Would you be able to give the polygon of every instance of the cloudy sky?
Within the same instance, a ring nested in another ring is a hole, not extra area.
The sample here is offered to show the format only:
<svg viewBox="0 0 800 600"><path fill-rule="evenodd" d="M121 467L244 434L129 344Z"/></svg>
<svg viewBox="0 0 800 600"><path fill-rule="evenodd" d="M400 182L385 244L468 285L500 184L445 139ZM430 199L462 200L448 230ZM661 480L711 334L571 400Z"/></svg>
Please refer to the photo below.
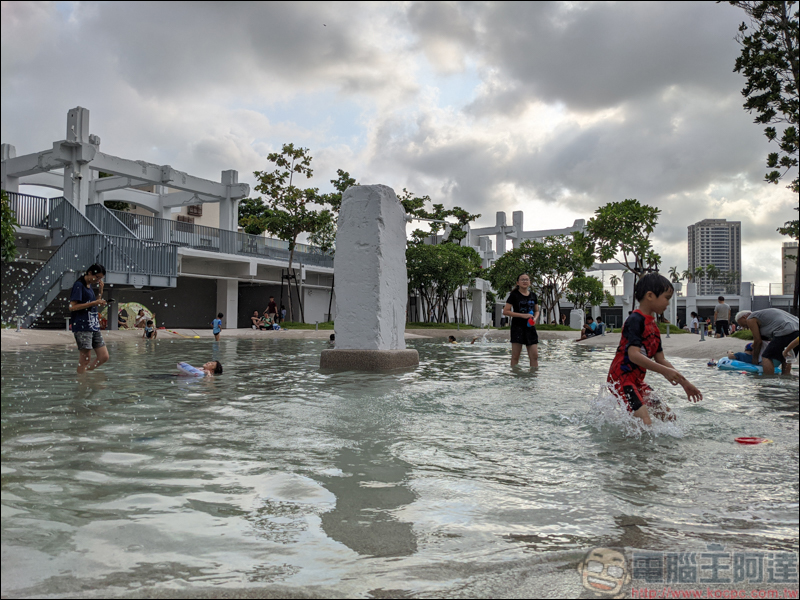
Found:
<svg viewBox="0 0 800 600"><path fill-rule="evenodd" d="M528 3L402 3L23 2L2 2L2 142L15 144L18 154L44 150L63 137L67 110L77 105L91 109L91 131L101 137L104 152L165 165L218 181L221 170L238 169L241 181L254 185L252 171L270 169L266 156L288 141L310 148L316 175L309 183L327 191L338 167L348 171L362 183L381 183L483 214L477 226L493 225L495 211L525 211L525 229L566 227L608 202L634 198L663 210L653 241L667 266L687 267L687 225L704 218L742 220L744 276L762 287L781 280L779 226L795 216L796 198L783 186L763 183L765 156L772 148L742 106L743 77L731 71L740 49L734 39L744 15L740 9L712 2Z"/></svg>

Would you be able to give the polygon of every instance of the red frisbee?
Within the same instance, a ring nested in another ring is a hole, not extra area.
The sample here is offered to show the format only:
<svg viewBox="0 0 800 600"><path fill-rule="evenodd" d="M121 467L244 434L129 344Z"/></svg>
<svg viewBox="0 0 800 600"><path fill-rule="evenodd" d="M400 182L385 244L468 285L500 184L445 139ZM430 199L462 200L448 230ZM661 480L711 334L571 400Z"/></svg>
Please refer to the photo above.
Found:
<svg viewBox="0 0 800 600"><path fill-rule="evenodd" d="M739 437L734 440L740 444L749 445L754 445L764 443L772 443L772 441L766 438L756 437Z"/></svg>

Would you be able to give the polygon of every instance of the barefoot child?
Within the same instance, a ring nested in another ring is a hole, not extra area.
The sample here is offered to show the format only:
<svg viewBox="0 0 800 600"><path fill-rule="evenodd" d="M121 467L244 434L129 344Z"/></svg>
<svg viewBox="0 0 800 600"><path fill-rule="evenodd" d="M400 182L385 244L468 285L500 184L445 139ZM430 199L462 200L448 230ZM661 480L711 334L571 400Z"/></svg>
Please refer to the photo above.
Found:
<svg viewBox="0 0 800 600"><path fill-rule="evenodd" d="M223 313L219 312L217 318L212 321L213 333L215 340L219 342L219 336L221 332L222 324Z"/></svg>
<svg viewBox="0 0 800 600"><path fill-rule="evenodd" d="M659 402L651 396L652 389L643 381L648 369L664 375L674 386L680 384L684 389L690 402L697 402L703 399L700 391L683 376L666 360L661 343L660 334L654 314L662 314L667 308L674 291L669 279L656 273L650 273L641 278L635 289L635 295L640 307L625 321L619 346L608 375L608 382L612 384L616 392L626 403L629 411L649 426L651 422L648 406L656 412L661 419L666 418L670 409L661 407Z"/></svg>

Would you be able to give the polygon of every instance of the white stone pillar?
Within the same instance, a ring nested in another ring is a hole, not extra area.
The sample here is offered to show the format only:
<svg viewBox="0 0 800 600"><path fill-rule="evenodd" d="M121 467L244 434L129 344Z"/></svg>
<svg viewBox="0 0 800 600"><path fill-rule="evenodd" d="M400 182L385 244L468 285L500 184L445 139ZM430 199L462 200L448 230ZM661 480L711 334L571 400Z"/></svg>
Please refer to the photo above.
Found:
<svg viewBox="0 0 800 600"><path fill-rule="evenodd" d="M406 350L404 337L408 283L405 260L406 238L405 212L394 190L384 185L363 185L349 188L343 195L336 237L335 290L337 299L336 348L323 351L320 365L324 368L355 370L377 370L415 366L419 363L417 350Z"/></svg>
<svg viewBox="0 0 800 600"><path fill-rule="evenodd" d="M629 312L633 310L634 296L634 274L630 272L624 272L622 277L623 283L623 292L622 296L623 312L622 318L624 322L627 318Z"/></svg>
<svg viewBox="0 0 800 600"><path fill-rule="evenodd" d="M524 230L523 228L524 224L524 215L523 211L514 211L512 214L512 223L515 230L512 239L513 249L518 249L523 239L522 235Z"/></svg>
<svg viewBox="0 0 800 600"><path fill-rule="evenodd" d="M687 324L691 325L692 318L691 315L692 312L697 312L697 284L694 282L687 282L686 301L686 316Z"/></svg>
<svg viewBox="0 0 800 600"><path fill-rule="evenodd" d="M573 308L570 313L569 327L573 329L580 330L583 326L585 322L585 316L584 311L579 309Z"/></svg>
<svg viewBox="0 0 800 600"><path fill-rule="evenodd" d="M742 282L740 286L739 307L739 311L745 310L752 311L752 296L751 294L752 286L751 282Z"/></svg>
<svg viewBox="0 0 800 600"><path fill-rule="evenodd" d="M505 212L500 211L496 213L496 226L499 230L495 235L495 244L496 246L495 251L498 257L502 256L504 254L506 247L506 235L504 229L506 226L506 216Z"/></svg>
<svg viewBox="0 0 800 600"><path fill-rule="evenodd" d="M226 329L234 329L238 328L238 280L232 279L217 279L217 313L223 313L222 326ZM214 318L217 318L215 313Z"/></svg>

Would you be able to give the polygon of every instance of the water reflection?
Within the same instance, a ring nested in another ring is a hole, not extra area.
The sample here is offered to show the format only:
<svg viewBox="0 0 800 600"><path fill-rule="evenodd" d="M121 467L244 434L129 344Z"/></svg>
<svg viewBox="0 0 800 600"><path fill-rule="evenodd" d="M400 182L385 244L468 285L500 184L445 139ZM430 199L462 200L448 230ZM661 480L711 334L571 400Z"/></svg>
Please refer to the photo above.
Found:
<svg viewBox="0 0 800 600"><path fill-rule="evenodd" d="M334 464L343 474L337 477L318 477L325 487L336 496L336 508L322 515L322 527L327 535L362 555L381 557L407 556L417 552L417 543L412 524L399 521L392 512L415 501L416 496L407 485L411 470L409 464L394 457L385 444L376 442L364 442L356 450L344 449L339 451Z"/></svg>

